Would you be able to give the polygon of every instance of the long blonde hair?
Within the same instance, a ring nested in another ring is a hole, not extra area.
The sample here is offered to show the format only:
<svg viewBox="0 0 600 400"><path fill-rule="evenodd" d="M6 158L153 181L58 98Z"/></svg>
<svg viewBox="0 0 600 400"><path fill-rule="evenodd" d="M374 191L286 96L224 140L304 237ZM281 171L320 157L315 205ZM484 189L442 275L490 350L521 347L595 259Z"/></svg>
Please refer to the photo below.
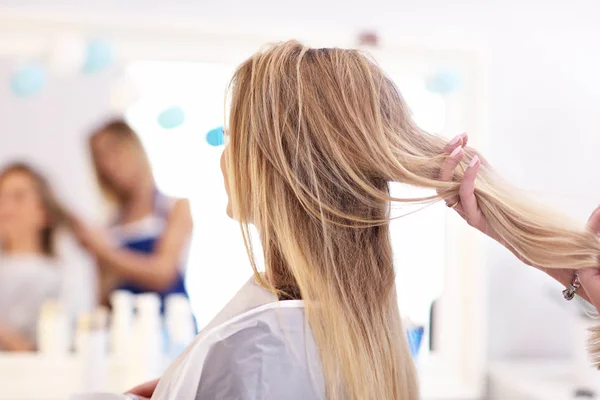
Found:
<svg viewBox="0 0 600 400"><path fill-rule="evenodd" d="M88 143L96 179L107 206L107 210L109 214L115 213L120 214L122 208L128 200L128 194L123 192L105 172L102 167L100 157L95 148L97 140L105 135L110 135L118 140L119 146L125 146L131 152L129 156L139 156L141 161L140 166L148 174L154 179L150 162L141 140L139 136L129 124L124 119L114 119L105 123L97 129L93 131L89 138ZM101 269L99 275L99 296L101 304L108 304L108 296L118 285L121 278L112 271L105 269Z"/></svg>
<svg viewBox="0 0 600 400"><path fill-rule="evenodd" d="M150 175L152 175L152 169L146 152L140 138L130 125L124 119L114 119L104 124L90 135L88 143L97 181L104 197L111 205L122 206L125 201L125 196L104 172L100 165L100 161L98 155L94 149L94 144L97 139L104 135L111 135L116 138L124 145L130 145L130 148L141 157L142 163L142 167L147 170Z"/></svg>
<svg viewBox="0 0 600 400"><path fill-rule="evenodd" d="M238 68L232 82L229 140L225 155L234 215L239 221L256 274L248 224L253 223L259 231L264 253L266 280L257 277L262 284L274 291L296 288L306 304L306 312L320 352L329 399L413 400L419 398L417 380L398 309L389 232L390 202L431 202L457 195L464 169L476 152L466 147L462 168L457 168L452 182L442 182L438 176L447 139L421 131L412 120L407 106L395 85L374 62L357 50L331 49L311 49L292 41L274 46L256 54ZM475 193L480 207L490 225L524 260L540 267L557 268L598 267L600 248L594 235L519 197L496 177L488 164L483 161L476 184ZM405 199L390 197L388 182L399 182L437 190L438 194L427 198Z"/></svg>

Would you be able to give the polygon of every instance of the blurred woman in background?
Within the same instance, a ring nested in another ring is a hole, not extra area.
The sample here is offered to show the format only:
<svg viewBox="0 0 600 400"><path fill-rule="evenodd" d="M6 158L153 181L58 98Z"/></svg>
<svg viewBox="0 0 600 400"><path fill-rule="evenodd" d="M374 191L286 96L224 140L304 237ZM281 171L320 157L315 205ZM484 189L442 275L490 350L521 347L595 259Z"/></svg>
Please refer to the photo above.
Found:
<svg viewBox="0 0 600 400"><path fill-rule="evenodd" d="M57 258L56 243L56 230L68 220L43 176L27 165L17 163L4 168L0 173L0 350L9 351L21 351L34 350L36 346L36 330L40 309L47 300L60 298L62 284L63 271Z"/></svg>
<svg viewBox="0 0 600 400"><path fill-rule="evenodd" d="M101 300L105 301L112 290L117 289L127 290L133 293L156 292L163 299L170 294L187 294L184 283L184 269L188 244L192 229L192 220L188 200L168 198L157 190L149 161L139 138L127 123L120 119L108 123L92 134L89 144L98 181L105 196L116 208L115 223L108 233L91 229L80 221L75 224L75 231L81 243L97 257L101 279L100 292Z"/></svg>

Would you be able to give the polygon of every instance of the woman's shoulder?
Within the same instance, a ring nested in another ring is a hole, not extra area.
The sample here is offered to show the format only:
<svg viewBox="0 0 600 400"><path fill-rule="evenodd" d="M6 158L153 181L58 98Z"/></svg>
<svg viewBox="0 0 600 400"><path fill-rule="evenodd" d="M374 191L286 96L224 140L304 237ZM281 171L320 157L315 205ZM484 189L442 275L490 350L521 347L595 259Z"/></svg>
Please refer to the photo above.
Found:
<svg viewBox="0 0 600 400"><path fill-rule="evenodd" d="M155 211L166 216L170 216L184 212L189 213L190 205L189 199L184 197L179 197L169 196L159 191L157 191L155 195L154 205Z"/></svg>
<svg viewBox="0 0 600 400"><path fill-rule="evenodd" d="M190 202L188 198L180 197L166 197L164 201L165 201L171 213L176 211L179 210L187 210L189 213L190 207Z"/></svg>
<svg viewBox="0 0 600 400"><path fill-rule="evenodd" d="M176 221L181 222L192 223L192 218L189 198L169 198L166 200L168 202L168 206L164 207L167 218L170 222Z"/></svg>
<svg viewBox="0 0 600 400"><path fill-rule="evenodd" d="M211 392L233 390L238 394L249 396L265 385L269 387L272 398L301 399L312 399L321 398L324 386L318 354L315 343L305 317L301 301L284 301L259 307L224 326L220 332L214 332L216 340L211 343L204 362L205 368L201 374L196 398L203 398ZM255 372L259 369L263 370L259 380ZM235 381L234 389L228 384Z"/></svg>
<svg viewBox="0 0 600 400"><path fill-rule="evenodd" d="M207 331L201 332L172 375L167 374L163 377L165 386L170 388L171 398L230 398L234 395L240 399L254 399L254 394L266 385L270 388L269 398L283 398L293 400L309 400L322 398L324 387L317 349L308 324L306 320L302 301L276 301L253 308L222 323ZM174 379L182 374L184 379ZM260 377L256 372L261 370Z"/></svg>
<svg viewBox="0 0 600 400"><path fill-rule="evenodd" d="M243 355L262 358L267 354L279 354L283 357L284 353L289 352L290 346L294 348L305 347L307 338L312 337L306 335L307 325L302 301L274 301L245 311L226 320L208 327L198 337L195 344L196 350L189 353L191 359L198 357L207 357L202 364L211 365L218 359L222 359L226 363L233 363ZM247 366L238 364L238 368Z"/></svg>

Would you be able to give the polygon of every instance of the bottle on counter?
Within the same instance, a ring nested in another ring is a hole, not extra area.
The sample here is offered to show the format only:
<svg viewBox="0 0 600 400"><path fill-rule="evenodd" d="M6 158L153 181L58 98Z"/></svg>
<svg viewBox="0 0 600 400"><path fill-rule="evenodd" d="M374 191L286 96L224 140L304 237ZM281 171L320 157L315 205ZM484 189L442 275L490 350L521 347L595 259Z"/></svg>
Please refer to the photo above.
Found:
<svg viewBox="0 0 600 400"><path fill-rule="evenodd" d="M186 296L179 294L174 294L167 297L165 303L165 323L167 331L168 344L167 347L167 358L170 363L180 355L185 348L193 339L196 333L196 328L189 301Z"/></svg>
<svg viewBox="0 0 600 400"><path fill-rule="evenodd" d="M74 347L75 354L78 355L82 354L88 344L88 339L92 324L92 317L91 313L86 313L79 316L77 323L75 334Z"/></svg>
<svg viewBox="0 0 600 400"><path fill-rule="evenodd" d="M127 291L120 290L112 292L110 299L112 310L110 333L110 351L112 356L119 361L127 360L130 358L132 349L132 336L134 308L134 295Z"/></svg>
<svg viewBox="0 0 600 400"><path fill-rule="evenodd" d="M82 389L92 392L106 390L107 386L108 348L108 310L103 307L99 307L91 314L81 316L78 323L75 345L77 355L80 359L82 363Z"/></svg>
<svg viewBox="0 0 600 400"><path fill-rule="evenodd" d="M163 325L160 310L161 303L158 295L154 293L146 293L135 296L136 312L133 333L134 331L133 344L134 352L132 360L134 364L133 370L138 382L144 382L160 376L163 368Z"/></svg>
<svg viewBox="0 0 600 400"><path fill-rule="evenodd" d="M37 341L38 349L41 354L53 356L67 356L70 352L72 341L71 331L69 328L69 323L68 318L61 306L60 302L56 300L47 300L42 307L38 318L37 335Z"/></svg>

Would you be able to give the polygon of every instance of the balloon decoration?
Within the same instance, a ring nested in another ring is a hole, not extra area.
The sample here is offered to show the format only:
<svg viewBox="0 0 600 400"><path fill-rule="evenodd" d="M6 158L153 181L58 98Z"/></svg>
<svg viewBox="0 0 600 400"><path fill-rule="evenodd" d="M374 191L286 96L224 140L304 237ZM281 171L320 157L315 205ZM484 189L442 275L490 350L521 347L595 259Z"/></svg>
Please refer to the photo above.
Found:
<svg viewBox="0 0 600 400"><path fill-rule="evenodd" d="M184 123L185 119L185 114L182 108L177 106L166 109L159 114L157 119L160 126L165 129L172 129L176 128L180 126Z"/></svg>
<svg viewBox="0 0 600 400"><path fill-rule="evenodd" d="M444 69L429 77L426 82L426 87L430 92L444 95L452 93L457 91L461 89L462 83L462 77L459 71L452 69Z"/></svg>
<svg viewBox="0 0 600 400"><path fill-rule="evenodd" d="M113 48L109 42L99 39L87 40L81 35L66 32L59 35L49 41L48 46L32 60L14 71L10 78L10 89L15 96L24 98L32 96L41 91L44 87L50 75L62 77L73 75L77 73L92 74L100 72L111 66L114 56ZM120 94L121 97L126 97Z"/></svg>
<svg viewBox="0 0 600 400"><path fill-rule="evenodd" d="M109 94L110 98L110 105L112 110L117 113L123 113L141 97L141 91L138 85L136 85L134 81L126 75L124 75L111 85Z"/></svg>
<svg viewBox="0 0 600 400"><path fill-rule="evenodd" d="M10 84L13 94L19 97L24 98L32 96L36 94L42 90L47 80L47 74L44 68L38 64L33 63L22 66L14 72L11 78Z"/></svg>
<svg viewBox="0 0 600 400"><path fill-rule="evenodd" d="M215 147L220 146L224 144L224 134L223 127L220 127L213 129L207 133L206 138L206 142L207 140L208 144Z"/></svg>
<svg viewBox="0 0 600 400"><path fill-rule="evenodd" d="M109 42L100 39L96 39L88 42L87 44L85 61L82 70L86 74L90 74L97 73L109 67L113 60L113 50Z"/></svg>

